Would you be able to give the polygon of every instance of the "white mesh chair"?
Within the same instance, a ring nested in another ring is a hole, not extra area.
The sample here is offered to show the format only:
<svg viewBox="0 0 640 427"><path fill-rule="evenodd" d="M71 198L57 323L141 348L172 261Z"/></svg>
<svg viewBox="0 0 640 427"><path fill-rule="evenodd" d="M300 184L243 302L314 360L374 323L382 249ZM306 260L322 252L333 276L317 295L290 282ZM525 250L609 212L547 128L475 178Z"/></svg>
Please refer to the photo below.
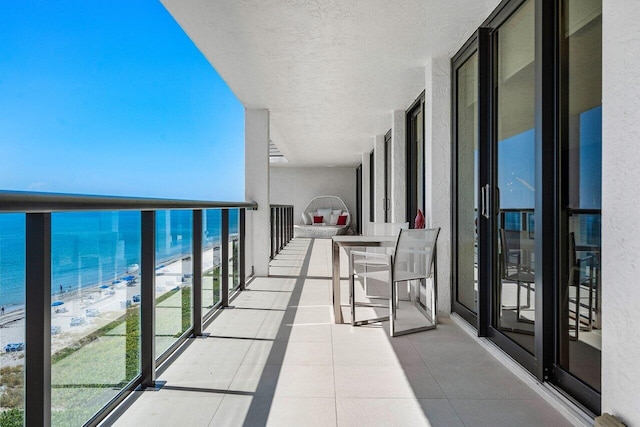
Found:
<svg viewBox="0 0 640 427"><path fill-rule="evenodd" d="M398 236L401 230L405 230L409 228L409 222L388 223L374 222L367 221L364 226L364 235L369 236ZM377 253L390 253L388 252L394 248L384 247L365 247L351 250L360 250ZM365 296L368 298L380 298L380 296L375 296L369 292L369 282L364 275L364 282ZM367 263L371 264L376 262L373 259L363 260L363 262L357 261L355 263L356 270L361 265L363 269L367 270Z"/></svg>
<svg viewBox="0 0 640 427"><path fill-rule="evenodd" d="M390 320L390 336L397 336L435 328L437 323L436 313L437 295L436 244L440 228L424 229L400 230L393 255L352 250L349 256L349 294L351 309L352 325L355 326ZM365 301L356 301L356 279L366 278L386 281L389 285L388 295L390 315L362 320L356 320L356 307L371 307L375 309L388 306ZM356 272L353 267L358 264L367 266L363 272ZM406 286L406 298L399 298L400 289ZM401 330L397 327L402 323L409 325L407 329Z"/></svg>

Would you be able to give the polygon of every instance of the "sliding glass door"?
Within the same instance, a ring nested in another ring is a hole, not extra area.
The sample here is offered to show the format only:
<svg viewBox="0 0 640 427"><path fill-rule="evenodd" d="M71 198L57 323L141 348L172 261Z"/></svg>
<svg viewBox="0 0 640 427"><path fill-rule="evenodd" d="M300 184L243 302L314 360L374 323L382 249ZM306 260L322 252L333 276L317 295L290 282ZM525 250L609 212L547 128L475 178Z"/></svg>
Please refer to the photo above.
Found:
<svg viewBox="0 0 640 427"><path fill-rule="evenodd" d="M407 165L407 211L406 215L411 227L413 227L413 219L416 217L418 209L424 211L425 178L424 161L424 94L423 92L407 111L406 115L407 119L407 143L406 147Z"/></svg>
<svg viewBox="0 0 640 427"><path fill-rule="evenodd" d="M601 316L601 231L602 111L601 99L602 75L602 17L601 0L591 1L561 0L559 7L560 23L559 46L563 65L560 69L560 120L561 178L560 245L561 275L558 299L559 312L558 351L556 374L559 383L569 389L595 400L594 392L601 391L601 347L603 334Z"/></svg>
<svg viewBox="0 0 640 427"><path fill-rule="evenodd" d="M453 198L454 226L455 239L453 252L454 272L454 304L456 311L472 323L476 322L478 298L478 277L479 273L478 254L478 185L479 174L478 125L478 61L477 40L468 49L458 60L453 70L454 80L454 136L455 140L453 157L456 171L453 178L453 186L456 197Z"/></svg>
<svg viewBox="0 0 640 427"><path fill-rule="evenodd" d="M602 23L601 0L515 0L504 2L452 59L453 193L453 310L478 328L478 335L488 337L536 377L560 387L593 414L600 413L602 321L601 223L602 69Z"/></svg>
<svg viewBox="0 0 640 427"><path fill-rule="evenodd" d="M496 160L492 187L496 206L493 236L497 252L498 268L494 292L493 319L495 328L507 336L531 354L535 354L535 328L536 312L535 295L536 269L534 232L536 169L534 128L535 124L535 91L534 58L535 25L534 0L528 0L494 31L495 67L493 75L495 95L495 131L493 135L492 153Z"/></svg>

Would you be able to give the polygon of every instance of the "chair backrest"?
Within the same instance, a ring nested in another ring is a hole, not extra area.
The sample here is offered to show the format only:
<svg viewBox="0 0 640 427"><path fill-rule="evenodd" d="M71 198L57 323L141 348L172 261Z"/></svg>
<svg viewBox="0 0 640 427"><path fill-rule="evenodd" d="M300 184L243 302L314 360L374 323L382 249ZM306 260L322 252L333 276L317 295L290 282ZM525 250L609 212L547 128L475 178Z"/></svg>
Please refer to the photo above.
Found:
<svg viewBox="0 0 640 427"><path fill-rule="evenodd" d="M438 238L440 227L431 229L401 229L397 240L393 258L393 263L394 275L399 278L398 274L403 272L410 273L422 277L430 277L432 273L432 266L435 258L437 238Z"/></svg>
<svg viewBox="0 0 640 427"><path fill-rule="evenodd" d="M409 228L409 222L394 223L368 222L367 222L364 229L364 234L368 236L397 236L400 230L407 229Z"/></svg>

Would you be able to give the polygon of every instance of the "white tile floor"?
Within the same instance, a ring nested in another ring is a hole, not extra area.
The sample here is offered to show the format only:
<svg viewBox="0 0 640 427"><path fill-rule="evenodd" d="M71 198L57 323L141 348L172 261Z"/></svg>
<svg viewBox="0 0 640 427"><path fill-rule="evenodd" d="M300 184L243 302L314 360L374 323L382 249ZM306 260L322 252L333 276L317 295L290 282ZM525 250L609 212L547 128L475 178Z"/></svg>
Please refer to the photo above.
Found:
<svg viewBox="0 0 640 427"><path fill-rule="evenodd" d="M294 239L273 264L270 278L257 278L232 303L234 309L224 310L206 330L208 337L193 339L178 359L157 378L167 384L159 391L137 392L125 412L114 424L118 426L262 426L447 426L566 426L569 422L516 377L448 318L443 318L436 330L390 339L384 326L355 327L332 324L330 282L330 240Z"/></svg>

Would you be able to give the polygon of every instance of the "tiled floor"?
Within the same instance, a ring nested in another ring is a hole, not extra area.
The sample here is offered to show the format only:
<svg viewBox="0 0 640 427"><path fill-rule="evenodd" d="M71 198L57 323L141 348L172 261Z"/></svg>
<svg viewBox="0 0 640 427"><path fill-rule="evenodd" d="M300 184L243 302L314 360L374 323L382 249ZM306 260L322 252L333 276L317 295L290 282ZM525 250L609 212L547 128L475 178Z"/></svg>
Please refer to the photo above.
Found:
<svg viewBox="0 0 640 427"><path fill-rule="evenodd" d="M135 400L114 424L118 426L258 426L263 425L316 426L566 426L569 422L448 318L443 318L436 330L390 339L385 326L375 325L353 328L349 325L334 325L331 310L330 273L330 240L294 239L273 263L270 278L256 278L232 303L234 309L224 310L206 330L208 337L193 339L183 353L158 379L167 383L160 391L137 392Z"/></svg>

